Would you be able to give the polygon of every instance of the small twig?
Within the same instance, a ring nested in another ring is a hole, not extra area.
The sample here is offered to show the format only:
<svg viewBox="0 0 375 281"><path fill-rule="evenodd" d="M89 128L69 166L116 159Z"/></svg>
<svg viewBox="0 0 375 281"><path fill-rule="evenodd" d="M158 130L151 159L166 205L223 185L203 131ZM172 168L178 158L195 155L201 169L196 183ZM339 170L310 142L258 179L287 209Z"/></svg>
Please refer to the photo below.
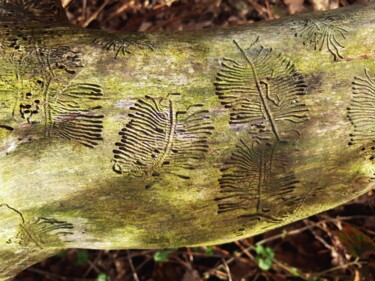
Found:
<svg viewBox="0 0 375 281"><path fill-rule="evenodd" d="M201 253L194 252L190 253L195 257L204 257L217 258L221 258L229 256L227 255L213 254L209 254L209 255L205 253ZM182 251L181 253L183 253Z"/></svg>
<svg viewBox="0 0 375 281"><path fill-rule="evenodd" d="M253 6L260 16L266 19L269 19L269 14L268 10L264 7L258 4L256 0L249 0L250 4Z"/></svg>
<svg viewBox="0 0 375 281"><path fill-rule="evenodd" d="M53 278L53 280L60 279L58 280L75 281L93 281L93 279L79 278L75 278L62 276L57 274L55 274L45 271L38 269L32 268L28 268L27 271L33 272L44 276L49 279L49 278Z"/></svg>
<svg viewBox="0 0 375 281"><path fill-rule="evenodd" d="M360 266L364 263L363 262L359 262L357 258L355 261L347 263L348 264L341 265L334 267L328 269L317 273L315 274L314 275L318 277L323 276L326 274L331 272L334 271L347 268L348 267L354 265Z"/></svg>
<svg viewBox="0 0 375 281"><path fill-rule="evenodd" d="M211 274L217 277L222 280L227 278L228 277L227 274L221 271L218 270L214 272Z"/></svg>
<svg viewBox="0 0 375 281"><path fill-rule="evenodd" d="M129 260L129 265L132 271L134 280L137 281L139 281L139 279L135 268L131 257L130 258L130 254L129 250L125 251L127 252L128 262Z"/></svg>
<svg viewBox="0 0 375 281"><path fill-rule="evenodd" d="M192 270L193 269L190 263L188 262L186 262L181 259L176 255L173 255L172 259L174 260L178 263L184 267L188 270Z"/></svg>
<svg viewBox="0 0 375 281"><path fill-rule="evenodd" d="M100 270L95 266L96 262L100 259L101 255L102 252L100 250L99 253L96 257L94 261L92 263L90 260L88 261L89 265L89 267L86 271L83 276L84 278L87 277L87 276L91 271L93 269L98 273L100 273Z"/></svg>
<svg viewBox="0 0 375 281"><path fill-rule="evenodd" d="M87 12L87 0L82 0L82 16L81 23L82 23L86 20Z"/></svg>
<svg viewBox="0 0 375 281"><path fill-rule="evenodd" d="M229 252L225 250L220 248L221 247L213 246L213 248L215 251L220 253L226 256L230 256L230 253Z"/></svg>
<svg viewBox="0 0 375 281"><path fill-rule="evenodd" d="M314 229L311 228L309 229L311 233L312 233L316 240L320 241L320 243L326 247L326 248L332 252L336 252L333 246L331 245L321 237L318 235Z"/></svg>
<svg viewBox="0 0 375 281"><path fill-rule="evenodd" d="M248 247L243 249L242 252L234 254L234 256L233 256L224 262L228 265L229 264L230 264L236 260L240 260L244 262L244 263L248 262L248 260L244 260L240 258L244 251L248 251L256 248L252 245L251 245ZM215 274L215 273L220 272L220 269L224 269L224 264L222 263L210 270L204 273L204 275L208 275ZM229 256L229 253L223 250L221 252L228 253ZM215 250L219 251L218 247L216 247ZM221 259L224 260L226 259Z"/></svg>
<svg viewBox="0 0 375 281"><path fill-rule="evenodd" d="M301 233L306 230L308 230L312 228L317 227L321 224L327 222L334 222L338 221L349 220L368 217L366 216L350 216L346 217L328 218L327 219L313 223L310 224L306 226L295 230L283 232L283 233L275 235L257 242L256 245L262 245L275 240L280 239L284 239L285 237L295 235Z"/></svg>
<svg viewBox="0 0 375 281"><path fill-rule="evenodd" d="M80 26L84 28L85 28L94 20L98 17L98 16L104 9L111 0L105 0L105 1L90 17Z"/></svg>
<svg viewBox="0 0 375 281"><path fill-rule="evenodd" d="M138 267L137 265L136 272L139 272L146 264L152 260L153 260L153 257L152 256L148 256L145 260L146 261L143 261Z"/></svg>
<svg viewBox="0 0 375 281"><path fill-rule="evenodd" d="M229 281L233 281L231 276L230 269L226 261L224 260L226 259L222 259L222 262L227 273L228 279Z"/></svg>
<svg viewBox="0 0 375 281"><path fill-rule="evenodd" d="M104 21L105 22L109 22L114 18L117 16L118 16L128 9L131 5L134 5L134 1L132 0L133 1L128 1L124 3L118 8L117 8L115 12L111 13Z"/></svg>
<svg viewBox="0 0 375 281"><path fill-rule="evenodd" d="M268 15L268 19L275 19L275 16L273 15L269 0L265 0L265 4L267 13Z"/></svg>
<svg viewBox="0 0 375 281"><path fill-rule="evenodd" d="M304 274L305 276L305 274L301 272L296 268L293 267L293 269L287 265L275 259L274 258L273 262L285 270L289 273L293 275L297 275L299 277L303 279L305 279Z"/></svg>
<svg viewBox="0 0 375 281"><path fill-rule="evenodd" d="M63 0L62 3L63 8L65 9L74 1L72 0Z"/></svg>
<svg viewBox="0 0 375 281"><path fill-rule="evenodd" d="M250 260L254 260L254 256L242 245L241 240L240 241L236 241L235 243L242 251L245 255L249 257Z"/></svg>
<svg viewBox="0 0 375 281"><path fill-rule="evenodd" d="M194 257L192 253L192 251L190 247L185 248L187 249L187 253L189 258L189 261L192 262L194 261Z"/></svg>

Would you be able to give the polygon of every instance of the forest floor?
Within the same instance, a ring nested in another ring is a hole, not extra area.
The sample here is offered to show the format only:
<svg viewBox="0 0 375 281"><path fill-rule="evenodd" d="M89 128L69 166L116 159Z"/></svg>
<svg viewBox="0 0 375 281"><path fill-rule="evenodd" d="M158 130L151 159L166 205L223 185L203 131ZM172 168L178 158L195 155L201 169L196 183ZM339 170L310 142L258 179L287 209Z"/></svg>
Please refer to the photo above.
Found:
<svg viewBox="0 0 375 281"><path fill-rule="evenodd" d="M205 247L170 249L105 251L71 249L25 270L14 280L21 281L75 281L180 281L217 280L240 281L268 281L300 280L317 281L332 280L375 281L375 191L370 193L337 208L308 218L269 232L228 244ZM246 24L262 20L269 20L296 14L336 8L367 1L337 0L62 0L71 23L80 27L110 30L139 32L192 30Z"/></svg>

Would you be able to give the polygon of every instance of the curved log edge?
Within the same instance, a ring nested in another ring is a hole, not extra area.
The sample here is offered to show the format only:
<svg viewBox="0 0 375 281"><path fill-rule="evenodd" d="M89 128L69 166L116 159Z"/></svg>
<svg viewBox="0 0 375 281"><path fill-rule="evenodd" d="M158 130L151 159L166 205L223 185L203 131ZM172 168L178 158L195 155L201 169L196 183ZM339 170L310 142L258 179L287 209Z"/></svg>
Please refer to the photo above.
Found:
<svg viewBox="0 0 375 281"><path fill-rule="evenodd" d="M326 210L353 199L374 187L375 160L375 62L375 5L371 4L231 28L167 34L133 34L83 30L67 26L59 5L52 1L4 0L0 2L1 17L0 60L0 257L0 279L7 279L26 267L66 248L114 249L172 247L215 244L232 241L269 230ZM19 21L20 14L27 14L30 22Z"/></svg>

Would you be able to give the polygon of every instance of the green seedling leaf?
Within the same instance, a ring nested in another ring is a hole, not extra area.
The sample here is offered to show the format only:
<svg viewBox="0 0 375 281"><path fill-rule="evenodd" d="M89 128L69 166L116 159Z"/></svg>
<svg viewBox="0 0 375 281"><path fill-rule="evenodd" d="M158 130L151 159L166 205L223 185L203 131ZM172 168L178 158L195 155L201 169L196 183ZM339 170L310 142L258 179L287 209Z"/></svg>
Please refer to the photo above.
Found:
<svg viewBox="0 0 375 281"><path fill-rule="evenodd" d="M104 273L100 273L97 278L97 281L107 281L107 275Z"/></svg>
<svg viewBox="0 0 375 281"><path fill-rule="evenodd" d="M301 276L298 269L294 267L292 267L291 269L290 267L290 272L293 276L297 277L301 277Z"/></svg>
<svg viewBox="0 0 375 281"><path fill-rule="evenodd" d="M207 246L205 249L205 254L209 255L213 255L213 247L211 246Z"/></svg>
<svg viewBox="0 0 375 281"><path fill-rule="evenodd" d="M173 250L164 250L166 251L161 251L155 252L154 257L153 257L155 262L160 262L162 263L167 261L172 253L175 251Z"/></svg>
<svg viewBox="0 0 375 281"><path fill-rule="evenodd" d="M79 250L77 253L76 265L81 266L82 266L88 263L89 257L88 252L85 250Z"/></svg>
<svg viewBox="0 0 375 281"><path fill-rule="evenodd" d="M375 252L375 242L369 237L364 233L355 227L353 226L346 225L343 230L338 233L338 237L341 242L347 250L349 254L355 257L363 257L367 254Z"/></svg>
<svg viewBox="0 0 375 281"><path fill-rule="evenodd" d="M255 258L258 263L259 268L263 270L263 271L267 271L272 267L272 263L275 255L274 251L270 248L266 247L264 247L261 245L257 245L256 248L256 254Z"/></svg>

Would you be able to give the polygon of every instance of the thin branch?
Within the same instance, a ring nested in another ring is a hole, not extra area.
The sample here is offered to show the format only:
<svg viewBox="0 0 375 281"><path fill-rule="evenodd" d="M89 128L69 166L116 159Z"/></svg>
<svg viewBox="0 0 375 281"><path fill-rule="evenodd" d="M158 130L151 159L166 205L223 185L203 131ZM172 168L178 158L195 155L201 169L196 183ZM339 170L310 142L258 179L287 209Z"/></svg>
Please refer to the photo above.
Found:
<svg viewBox="0 0 375 281"><path fill-rule="evenodd" d="M110 2L112 0L105 0L105 2L90 16L81 26L81 27L86 28L91 22L95 20L104 9Z"/></svg>
<svg viewBox="0 0 375 281"><path fill-rule="evenodd" d="M127 252L128 262L129 260L129 265L132 271L134 280L136 281L140 281L139 280L136 269L135 268L131 257L130 256L130 252L129 250L125 251Z"/></svg>

